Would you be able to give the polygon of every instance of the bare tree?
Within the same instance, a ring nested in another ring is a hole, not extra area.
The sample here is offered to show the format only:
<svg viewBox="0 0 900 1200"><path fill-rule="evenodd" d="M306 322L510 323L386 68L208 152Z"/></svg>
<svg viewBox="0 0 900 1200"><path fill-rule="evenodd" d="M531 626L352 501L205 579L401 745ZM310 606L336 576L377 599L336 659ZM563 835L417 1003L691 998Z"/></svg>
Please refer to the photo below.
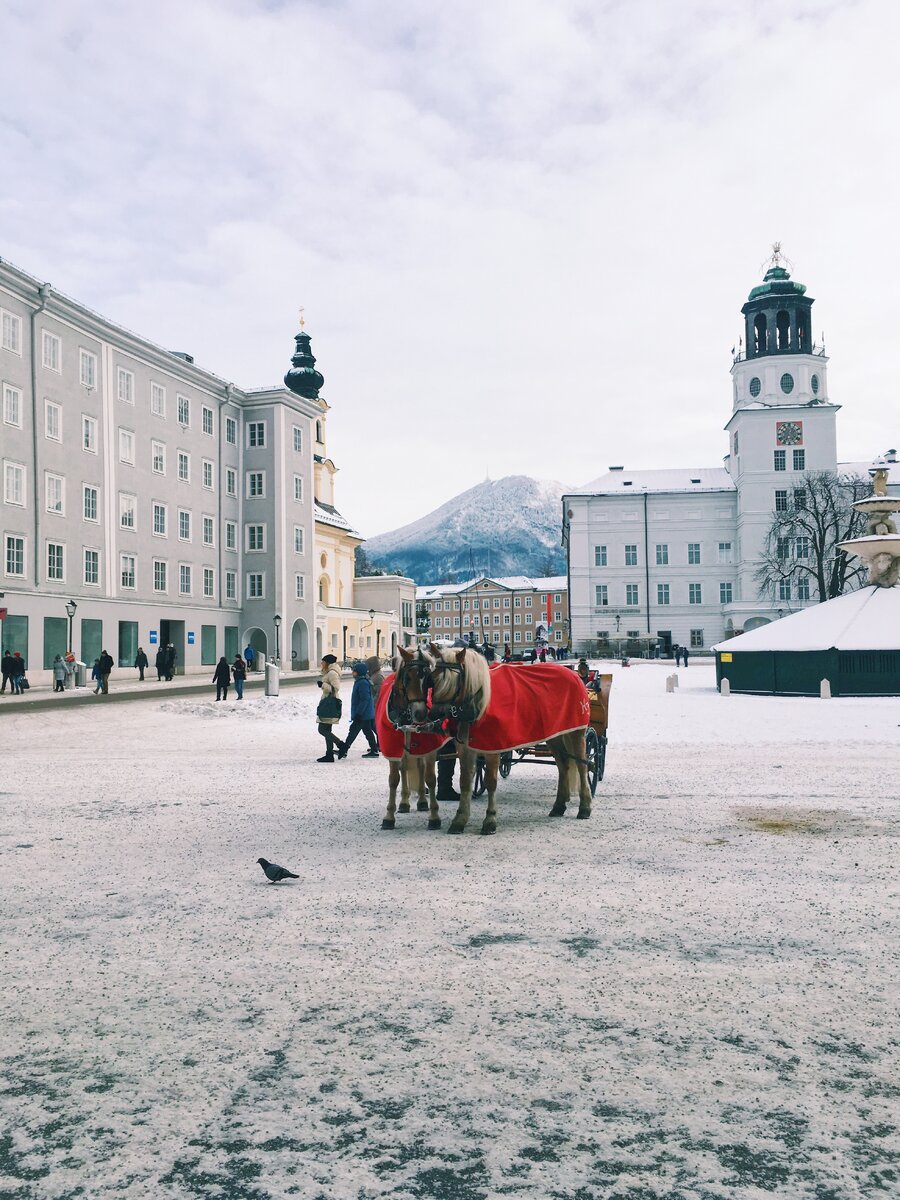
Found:
<svg viewBox="0 0 900 1200"><path fill-rule="evenodd" d="M857 475L842 475L832 472L805 472L801 477L792 477L793 488L787 490L786 507L773 513L756 576L761 595L789 604L791 599L816 599L820 603L853 590L862 584L866 573L864 564L838 549L838 543L857 536L864 530L865 518L852 508L853 503L871 494L870 482Z"/></svg>

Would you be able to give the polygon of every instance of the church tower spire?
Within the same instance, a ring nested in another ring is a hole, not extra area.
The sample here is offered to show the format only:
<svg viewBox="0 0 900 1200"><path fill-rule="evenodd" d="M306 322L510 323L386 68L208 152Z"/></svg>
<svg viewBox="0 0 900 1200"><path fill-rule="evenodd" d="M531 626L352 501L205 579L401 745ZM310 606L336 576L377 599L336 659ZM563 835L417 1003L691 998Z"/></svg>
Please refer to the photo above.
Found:
<svg viewBox="0 0 900 1200"><path fill-rule="evenodd" d="M324 377L315 367L316 360L311 351L311 336L304 330L305 323L302 309L300 309L300 331L295 336L295 352L292 358L292 367L284 376L284 383L292 392L309 400L319 400L319 391L324 385Z"/></svg>
<svg viewBox="0 0 900 1200"><path fill-rule="evenodd" d="M806 286L793 281L785 266L780 242L773 244L773 254L768 261L763 283L752 290L742 310L745 320L745 339L747 358L753 358L775 354L809 354L812 350L811 325L811 307L814 302L806 293Z"/></svg>

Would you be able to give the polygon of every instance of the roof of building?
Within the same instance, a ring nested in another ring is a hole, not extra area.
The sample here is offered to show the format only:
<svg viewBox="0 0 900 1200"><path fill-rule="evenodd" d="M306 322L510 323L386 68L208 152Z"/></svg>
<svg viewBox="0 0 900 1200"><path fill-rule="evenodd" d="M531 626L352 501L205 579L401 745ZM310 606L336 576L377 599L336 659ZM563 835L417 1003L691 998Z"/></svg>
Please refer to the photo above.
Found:
<svg viewBox="0 0 900 1200"><path fill-rule="evenodd" d="M677 492L696 493L735 490L735 484L729 473L722 467L706 467L632 471L624 468L612 468L605 474L577 489L572 495L584 494L595 495L620 495L632 493L658 493Z"/></svg>
<svg viewBox="0 0 900 1200"><path fill-rule="evenodd" d="M362 540L362 535L358 533L338 511L335 507L322 502L317 499L314 503L314 520L341 529Z"/></svg>
<svg viewBox="0 0 900 1200"><path fill-rule="evenodd" d="M485 580L508 590L558 591L567 590L568 584L566 576L558 576L533 578L524 576L506 577L494 577L482 575L461 582L419 586L416 591L416 600L426 600L461 594L471 590Z"/></svg>
<svg viewBox="0 0 900 1200"><path fill-rule="evenodd" d="M834 649L848 651L900 650L900 587L889 588L868 586L806 609L715 645L713 650L729 652L817 651Z"/></svg>

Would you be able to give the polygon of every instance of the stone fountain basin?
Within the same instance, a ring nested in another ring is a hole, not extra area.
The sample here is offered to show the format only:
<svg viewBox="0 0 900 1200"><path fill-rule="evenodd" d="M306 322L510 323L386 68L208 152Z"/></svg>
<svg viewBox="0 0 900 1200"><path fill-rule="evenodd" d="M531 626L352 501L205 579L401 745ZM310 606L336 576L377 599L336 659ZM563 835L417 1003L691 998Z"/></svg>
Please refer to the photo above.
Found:
<svg viewBox="0 0 900 1200"><path fill-rule="evenodd" d="M867 559L883 553L887 554L893 557L900 557L900 534L866 536L839 543L839 548Z"/></svg>

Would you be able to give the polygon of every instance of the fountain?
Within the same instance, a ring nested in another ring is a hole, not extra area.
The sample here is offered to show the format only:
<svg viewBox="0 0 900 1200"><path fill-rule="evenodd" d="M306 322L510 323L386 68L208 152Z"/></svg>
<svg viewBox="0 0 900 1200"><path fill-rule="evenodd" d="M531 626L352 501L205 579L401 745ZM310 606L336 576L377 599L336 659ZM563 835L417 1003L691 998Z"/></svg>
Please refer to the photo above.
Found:
<svg viewBox="0 0 900 1200"><path fill-rule="evenodd" d="M869 469L873 479L873 496L853 504L854 509L867 517L867 535L840 543L838 548L867 560L869 574L868 583L878 587L894 587L900 577L900 540L893 514L900 512L900 498L892 498L887 495L888 465L880 460Z"/></svg>

